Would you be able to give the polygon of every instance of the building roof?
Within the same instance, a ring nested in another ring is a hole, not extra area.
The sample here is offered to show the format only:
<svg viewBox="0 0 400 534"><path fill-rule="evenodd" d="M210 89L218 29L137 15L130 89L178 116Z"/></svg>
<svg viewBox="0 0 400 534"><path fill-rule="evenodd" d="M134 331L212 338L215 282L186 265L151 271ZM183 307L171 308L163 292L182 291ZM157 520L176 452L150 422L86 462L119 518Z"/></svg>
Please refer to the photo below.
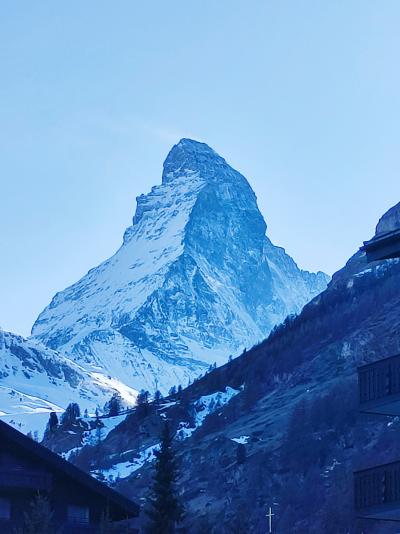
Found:
<svg viewBox="0 0 400 534"><path fill-rule="evenodd" d="M359 250L366 252L369 261L374 261L384 259L395 258L400 257L400 229L376 235L375 237L368 241L364 242L364 246Z"/></svg>
<svg viewBox="0 0 400 534"><path fill-rule="evenodd" d="M50 470L58 472L62 475L64 479L68 479L72 482L79 485L103 498L121 519L136 517L139 513L140 507L135 503L94 478L48 449L4 422L0 420L0 440L7 440L30 455L40 459Z"/></svg>

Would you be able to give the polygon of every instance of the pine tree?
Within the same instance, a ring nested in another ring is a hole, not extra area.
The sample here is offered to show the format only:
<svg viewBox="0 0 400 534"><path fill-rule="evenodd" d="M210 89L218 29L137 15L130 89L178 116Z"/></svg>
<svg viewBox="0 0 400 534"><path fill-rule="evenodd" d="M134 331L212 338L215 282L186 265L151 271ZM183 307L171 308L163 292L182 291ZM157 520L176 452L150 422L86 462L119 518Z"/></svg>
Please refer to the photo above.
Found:
<svg viewBox="0 0 400 534"><path fill-rule="evenodd" d="M173 438L168 423L166 423L163 430L161 439L160 450L155 452L156 458L154 479L150 501L150 509L146 512L150 519L147 532L150 534L174 534L176 531L176 524L179 523L183 516L183 508L179 500L176 489L176 482L178 478L178 469L172 444Z"/></svg>
<svg viewBox="0 0 400 534"><path fill-rule="evenodd" d="M50 415L49 419L48 426L50 432L54 432L57 428L59 423L58 417L56 413L57 412L51 412Z"/></svg>
<svg viewBox="0 0 400 534"><path fill-rule="evenodd" d="M55 534L56 532L53 522L53 512L51 509L49 499L39 494L29 503L28 509L24 513L24 520L22 529L16 531L17 534Z"/></svg>
<svg viewBox="0 0 400 534"><path fill-rule="evenodd" d="M61 417L61 425L66 428L67 428L76 423L78 418L80 417L80 409L78 404L76 403L70 403Z"/></svg>
<svg viewBox="0 0 400 534"><path fill-rule="evenodd" d="M108 415L112 417L117 416L121 412L122 406L122 399L120 394L118 393L114 393L109 402L105 405L105 410L108 410Z"/></svg>
<svg viewBox="0 0 400 534"><path fill-rule="evenodd" d="M160 391L158 390L156 390L154 394L154 401L156 405L159 405L161 401L162 397L162 395Z"/></svg>
<svg viewBox="0 0 400 534"><path fill-rule="evenodd" d="M51 412L49 418L49 420L46 427L44 435L44 441L48 440L51 436L57 430L59 423L58 418L56 412Z"/></svg>
<svg viewBox="0 0 400 534"><path fill-rule="evenodd" d="M137 400L137 412L139 416L146 416L148 412L149 404L149 398L150 394L149 391L145 390L141 390L138 395Z"/></svg>

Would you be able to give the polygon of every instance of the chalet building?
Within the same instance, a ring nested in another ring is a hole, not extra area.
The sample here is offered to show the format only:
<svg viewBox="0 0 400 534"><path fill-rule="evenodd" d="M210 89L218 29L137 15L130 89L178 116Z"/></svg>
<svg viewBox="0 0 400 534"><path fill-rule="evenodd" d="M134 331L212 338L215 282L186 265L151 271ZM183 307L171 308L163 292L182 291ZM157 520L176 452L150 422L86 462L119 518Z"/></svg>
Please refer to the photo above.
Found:
<svg viewBox="0 0 400 534"><path fill-rule="evenodd" d="M134 503L71 464L41 445L0 420L0 527L2 534L11 534L23 525L24 515L33 499L39 494L47 497L52 508L54 525L64 534L96 534L105 514L112 523L130 524L139 513L139 507ZM133 527L132 532L136 531Z"/></svg>
<svg viewBox="0 0 400 534"><path fill-rule="evenodd" d="M368 241L364 242L364 246L360 250L365 252L367 257L368 262L400 257L400 227L399 229L381 234L376 235L374 238Z"/></svg>
<svg viewBox="0 0 400 534"><path fill-rule="evenodd" d="M389 463L354 472L354 495L356 512L359 517L372 519L396 521L400 521L400 461ZM395 416L400 416L400 354L358 367L359 400L361 413ZM382 234L365 243L361 250L365 251L369 262L392 258L400 258L400 229L395 231Z"/></svg>

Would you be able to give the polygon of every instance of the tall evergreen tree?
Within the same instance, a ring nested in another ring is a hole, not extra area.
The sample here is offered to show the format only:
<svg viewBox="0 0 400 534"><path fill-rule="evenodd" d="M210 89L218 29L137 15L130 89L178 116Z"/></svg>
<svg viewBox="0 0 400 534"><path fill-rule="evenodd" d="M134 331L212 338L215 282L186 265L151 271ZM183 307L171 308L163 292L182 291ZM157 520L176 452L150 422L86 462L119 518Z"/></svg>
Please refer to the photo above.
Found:
<svg viewBox="0 0 400 534"><path fill-rule="evenodd" d="M155 468L155 472L150 502L150 507L147 513L150 519L148 530L148 534L174 534L176 531L176 526L181 520L183 516L183 508L179 500L176 488L176 482L178 478L178 469L173 446L173 437L167 422L163 429L159 451L155 452L156 457Z"/></svg>
<svg viewBox="0 0 400 534"><path fill-rule="evenodd" d="M50 432L54 432L57 428L59 423L58 417L56 412L51 412L50 415L49 419L48 426Z"/></svg>
<svg viewBox="0 0 400 534"><path fill-rule="evenodd" d="M55 534L56 532L53 521L53 513L48 499L39 494L29 503L29 505L24 513L24 520L22 529L17 529L16 534Z"/></svg>

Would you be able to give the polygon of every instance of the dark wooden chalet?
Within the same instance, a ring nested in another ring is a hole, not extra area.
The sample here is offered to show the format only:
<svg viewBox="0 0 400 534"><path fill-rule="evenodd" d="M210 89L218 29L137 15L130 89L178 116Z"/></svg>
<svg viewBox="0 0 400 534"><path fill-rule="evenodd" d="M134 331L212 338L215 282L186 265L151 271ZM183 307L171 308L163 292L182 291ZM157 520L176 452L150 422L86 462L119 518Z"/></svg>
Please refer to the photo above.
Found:
<svg viewBox="0 0 400 534"><path fill-rule="evenodd" d="M98 532L103 514L107 514L111 522L125 522L139 515L139 507L134 503L71 464L41 445L0 420L0 527L3 534L13 533L23 522L24 514L33 498L39 494L47 497L52 508L54 523L63 533L74 534L93 534Z"/></svg>
<svg viewBox="0 0 400 534"><path fill-rule="evenodd" d="M397 230L378 235L369 241L364 242L363 246L360 250L366 252L368 262L400 257L400 229Z"/></svg>
<svg viewBox="0 0 400 534"><path fill-rule="evenodd" d="M363 518L396 521L400 521L400 460L388 464L371 467L354 473L354 490L355 508L358 516ZM359 402L361 412L380 415L395 416L400 416L400 354L386 358L358 367ZM379 235L364 244L361 250L366 252L368 262L400 257L400 229Z"/></svg>

